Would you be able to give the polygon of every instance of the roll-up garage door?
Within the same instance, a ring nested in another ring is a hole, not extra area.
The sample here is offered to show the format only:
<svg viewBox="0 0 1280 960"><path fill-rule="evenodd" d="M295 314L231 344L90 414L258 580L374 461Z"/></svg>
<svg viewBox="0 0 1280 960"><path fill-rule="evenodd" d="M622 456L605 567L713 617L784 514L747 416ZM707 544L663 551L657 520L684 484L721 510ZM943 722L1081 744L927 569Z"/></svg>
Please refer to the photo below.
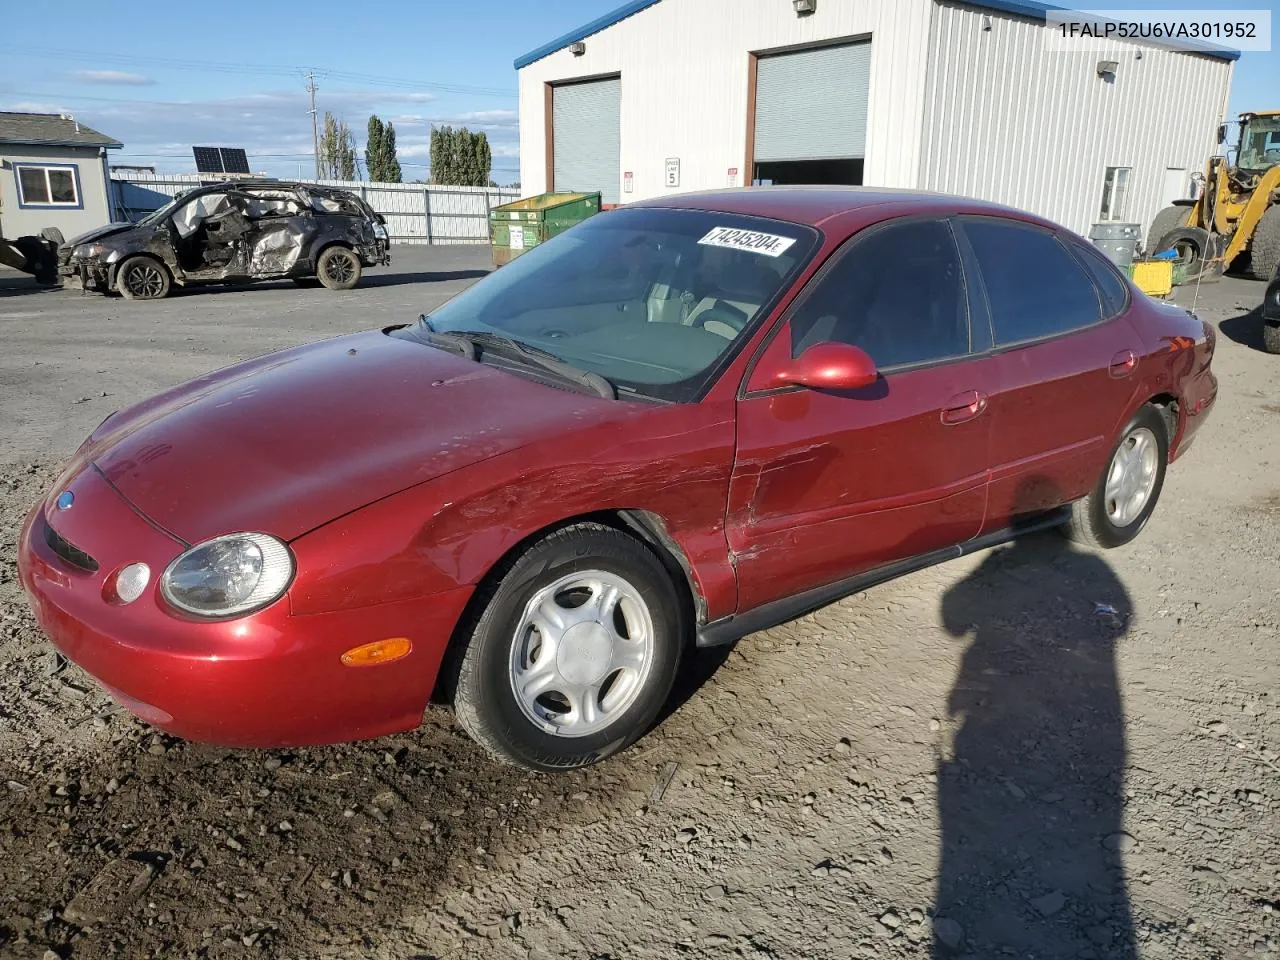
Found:
<svg viewBox="0 0 1280 960"><path fill-rule="evenodd" d="M553 90L553 184L556 191L600 191L602 203L619 203L620 160L620 78L614 78L556 86Z"/></svg>
<svg viewBox="0 0 1280 960"><path fill-rule="evenodd" d="M759 57L757 65L754 159L758 162L864 158L871 42L859 42Z"/></svg>

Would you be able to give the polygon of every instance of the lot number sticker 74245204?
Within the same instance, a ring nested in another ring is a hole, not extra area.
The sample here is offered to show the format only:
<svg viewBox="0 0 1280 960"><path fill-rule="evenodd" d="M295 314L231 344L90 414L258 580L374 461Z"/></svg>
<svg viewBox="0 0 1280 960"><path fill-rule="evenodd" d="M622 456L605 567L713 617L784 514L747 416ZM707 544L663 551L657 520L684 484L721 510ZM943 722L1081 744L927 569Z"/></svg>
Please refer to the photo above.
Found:
<svg viewBox="0 0 1280 960"><path fill-rule="evenodd" d="M794 243L796 239L766 233L728 227L715 227L699 240L699 244L718 246L746 251L773 257L781 255Z"/></svg>

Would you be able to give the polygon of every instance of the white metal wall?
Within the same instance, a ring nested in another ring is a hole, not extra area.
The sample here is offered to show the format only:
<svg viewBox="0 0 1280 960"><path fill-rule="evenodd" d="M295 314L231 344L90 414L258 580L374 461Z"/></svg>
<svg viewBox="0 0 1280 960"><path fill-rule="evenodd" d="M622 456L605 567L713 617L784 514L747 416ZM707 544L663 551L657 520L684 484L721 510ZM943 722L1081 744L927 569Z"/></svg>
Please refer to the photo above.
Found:
<svg viewBox="0 0 1280 960"><path fill-rule="evenodd" d="M518 198L520 192L514 189L410 184L395 184L367 181L303 180L308 183L319 183L348 190L361 196L377 211L386 217L392 243L423 244L488 243L488 213L491 208ZM135 220L160 206L177 193L195 188L211 180L196 174L154 175L117 173L113 178L127 219ZM105 217L94 226L107 222Z"/></svg>
<svg viewBox="0 0 1280 960"><path fill-rule="evenodd" d="M992 200L1038 213L1083 234L1099 219L1105 167L1130 167L1126 220L1148 226L1166 199L1166 169L1201 170L1216 148L1216 129L1227 101L1232 64L1201 56L1117 42L1111 52L1044 51L1042 23L942 2L935 10L930 31L928 88L923 119L919 187ZM1118 60L1114 83L1096 76L1098 60Z"/></svg>
<svg viewBox="0 0 1280 960"><path fill-rule="evenodd" d="M664 0L584 40L585 54L576 58L566 47L519 70L521 185L525 195L540 193L547 187L544 83L621 73L621 162L619 195L623 203L666 193L728 186L728 169L737 168L739 185L751 174L745 168L748 54L844 37L872 39L864 183L877 185L915 186L919 165L919 117L923 108L928 26L934 0L820 0L813 15L798 18L791 0ZM664 168L667 157L681 160L680 187L665 187ZM634 192L622 192L622 171L634 172Z"/></svg>

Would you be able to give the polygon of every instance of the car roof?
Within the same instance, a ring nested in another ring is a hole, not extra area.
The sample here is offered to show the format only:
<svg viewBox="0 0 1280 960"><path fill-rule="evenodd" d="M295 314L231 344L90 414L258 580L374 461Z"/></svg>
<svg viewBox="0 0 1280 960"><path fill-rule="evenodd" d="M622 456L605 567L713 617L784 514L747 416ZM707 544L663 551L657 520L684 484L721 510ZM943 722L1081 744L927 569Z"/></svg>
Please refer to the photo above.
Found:
<svg viewBox="0 0 1280 960"><path fill-rule="evenodd" d="M647 199L627 206L680 208L758 216L801 223L817 227L833 218L878 206L893 205L893 215L974 213L1004 216L1058 229L1058 225L1033 214L991 202L920 190L879 187L794 186L766 186L694 192Z"/></svg>

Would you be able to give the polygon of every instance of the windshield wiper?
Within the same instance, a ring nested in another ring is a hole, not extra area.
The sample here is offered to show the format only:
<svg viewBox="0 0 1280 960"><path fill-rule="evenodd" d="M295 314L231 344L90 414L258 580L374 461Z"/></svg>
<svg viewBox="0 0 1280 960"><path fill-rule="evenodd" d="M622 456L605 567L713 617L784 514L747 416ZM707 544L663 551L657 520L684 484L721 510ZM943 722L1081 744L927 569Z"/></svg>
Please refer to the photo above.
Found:
<svg viewBox="0 0 1280 960"><path fill-rule="evenodd" d="M465 331L433 332L434 336L456 337L468 341L482 350L486 347L509 359L515 358L584 387L606 399L617 399L615 386L602 375L581 368L567 362L553 353L527 344L511 337L486 331Z"/></svg>
<svg viewBox="0 0 1280 960"><path fill-rule="evenodd" d="M437 331L429 317L423 313L415 326L402 328L406 337L459 354L469 360L478 361L482 352L487 348L496 354L543 370L571 383L576 384L606 399L617 399L617 391L612 382L599 374L574 366L553 353L530 345L511 337L487 331Z"/></svg>

